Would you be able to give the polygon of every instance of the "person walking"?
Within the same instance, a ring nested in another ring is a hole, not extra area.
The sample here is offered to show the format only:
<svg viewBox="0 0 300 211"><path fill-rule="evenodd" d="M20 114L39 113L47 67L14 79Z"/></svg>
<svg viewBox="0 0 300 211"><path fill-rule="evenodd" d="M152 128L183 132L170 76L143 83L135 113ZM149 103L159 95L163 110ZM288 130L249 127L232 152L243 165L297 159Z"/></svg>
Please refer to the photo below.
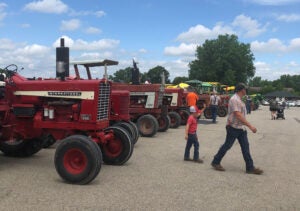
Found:
<svg viewBox="0 0 300 211"><path fill-rule="evenodd" d="M189 110L191 114L190 115L187 121L186 127L185 130L185 140L187 141L186 144L184 156L184 161L193 161L199 163L203 163L203 160L199 158L199 143L197 133L197 117L202 113L206 106L205 107L205 103L204 106L201 110L198 111L195 106L190 106ZM190 158L190 150L192 146L193 144L194 146L194 152L193 159Z"/></svg>
<svg viewBox="0 0 300 211"><path fill-rule="evenodd" d="M278 104L276 100L271 99L269 109L271 113L271 119L274 120L276 119L276 111L277 113Z"/></svg>
<svg viewBox="0 0 300 211"><path fill-rule="evenodd" d="M252 100L250 96L248 94L246 97L246 104L247 114L251 114L251 108Z"/></svg>
<svg viewBox="0 0 300 211"><path fill-rule="evenodd" d="M217 95L215 91L214 91L212 95L210 97L210 101L209 105L211 110L212 116L212 122L215 123L216 123L217 114L218 110L218 106L221 100L219 96Z"/></svg>
<svg viewBox="0 0 300 211"><path fill-rule="evenodd" d="M263 170L255 167L250 153L249 144L247 135L247 131L245 127L246 125L253 133L257 133L257 129L246 120L246 110L244 102L243 103L242 98L246 93L246 87L243 83L239 83L235 89L235 94L230 98L228 108L228 115L226 129L227 133L226 137L225 142L220 148L216 155L214 157L211 164L214 169L220 171L226 171L220 163L222 159L225 155L227 151L231 148L235 140L238 139L246 165L246 173L259 175L263 173Z"/></svg>

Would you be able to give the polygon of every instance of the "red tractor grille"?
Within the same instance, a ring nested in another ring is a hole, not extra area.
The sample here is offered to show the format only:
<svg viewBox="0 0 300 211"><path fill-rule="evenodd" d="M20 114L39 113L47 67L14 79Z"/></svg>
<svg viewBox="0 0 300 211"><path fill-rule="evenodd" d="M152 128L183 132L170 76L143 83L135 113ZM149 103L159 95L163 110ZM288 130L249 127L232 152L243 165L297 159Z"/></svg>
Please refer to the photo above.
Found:
<svg viewBox="0 0 300 211"><path fill-rule="evenodd" d="M110 83L100 82L99 86L99 90L98 107L97 120L108 119L109 112L110 98L110 92L111 86L110 88Z"/></svg>

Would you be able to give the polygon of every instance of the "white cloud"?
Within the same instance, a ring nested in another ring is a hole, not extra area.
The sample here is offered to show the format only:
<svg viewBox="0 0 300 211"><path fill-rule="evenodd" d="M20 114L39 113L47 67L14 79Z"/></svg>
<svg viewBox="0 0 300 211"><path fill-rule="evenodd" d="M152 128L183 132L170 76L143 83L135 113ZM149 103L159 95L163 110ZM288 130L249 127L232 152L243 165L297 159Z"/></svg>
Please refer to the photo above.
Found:
<svg viewBox="0 0 300 211"><path fill-rule="evenodd" d="M107 59L112 57L112 52L100 52L102 53L96 52L89 52L91 53L84 52L86 53L82 53L79 57L80 59L85 60L102 60Z"/></svg>
<svg viewBox="0 0 300 211"><path fill-rule="evenodd" d="M32 44L34 45L28 45L23 48L16 49L15 54L16 55L23 55L39 57L43 57L43 55L45 55L49 53L50 49L49 47L44 46L36 44Z"/></svg>
<svg viewBox="0 0 300 211"><path fill-rule="evenodd" d="M294 52L292 51L299 52L300 46L300 38L295 38L291 40L289 44L289 51L291 51Z"/></svg>
<svg viewBox="0 0 300 211"><path fill-rule="evenodd" d="M203 25L199 24L188 29L188 31L180 33L175 40L184 43L192 43L200 45L206 41L204 40L211 39L216 39L219 35L230 34L235 34L239 36L248 37L254 37L259 35L266 31L267 23L263 26L256 20L242 14L237 16L230 25L226 25L221 22L217 23L214 27L210 29Z"/></svg>
<svg viewBox="0 0 300 211"><path fill-rule="evenodd" d="M164 52L165 55L177 56L181 56L183 55L185 56L194 55L196 50L197 46L196 44L188 44L182 43L177 47L172 46L168 47L165 47Z"/></svg>
<svg viewBox="0 0 300 211"><path fill-rule="evenodd" d="M76 19L73 19L69 20L63 20L61 23L60 30L65 31L73 31L79 28L81 23L80 20Z"/></svg>
<svg viewBox="0 0 300 211"><path fill-rule="evenodd" d="M276 52L278 53L283 52L287 50L287 47L278 39L272 38L274 39L269 39L267 42L263 42L255 41L251 43L251 50L254 52L263 52L272 53Z"/></svg>
<svg viewBox="0 0 300 211"><path fill-rule="evenodd" d="M42 0L40 1L34 1L29 3L25 5L24 9L26 10L38 12L45 13L51 13L58 14L63 13L68 11L68 6L61 1L59 0Z"/></svg>
<svg viewBox="0 0 300 211"><path fill-rule="evenodd" d="M282 14L284 15L279 15L277 18L277 20L281 21L290 22L295 22L300 21L300 15L298 14Z"/></svg>
<svg viewBox="0 0 300 211"><path fill-rule="evenodd" d="M120 43L118 40L108 39L103 39L95 41L89 42L79 39L75 41L73 47L74 50L84 50L89 51L100 50L111 49L116 48L119 44Z"/></svg>
<svg viewBox="0 0 300 211"><path fill-rule="evenodd" d="M4 11L7 6L7 4L3 3L0 2L0 23L6 16L8 14Z"/></svg>
<svg viewBox="0 0 300 211"><path fill-rule="evenodd" d="M184 32L178 35L180 36L177 37L177 41L192 43L197 43L202 44L206 39L210 39L215 38L219 35L222 34L234 34L234 32L231 27L227 26L225 26L221 23L217 23L212 29L210 29L200 24L190 28L187 32Z"/></svg>
<svg viewBox="0 0 300 211"><path fill-rule="evenodd" d="M119 40L107 39L102 39L90 42L80 39L75 40L75 41L70 38L67 36L63 36L61 37L65 39L65 46L72 48L72 51L100 51L117 48L120 42ZM53 47L61 46L60 45L60 38L54 42Z"/></svg>
<svg viewBox="0 0 300 211"><path fill-rule="evenodd" d="M93 15L99 18L104 16L107 14L103 11L95 11L97 12L93 11L76 11L72 9L69 9L70 11L69 15L72 16L84 16Z"/></svg>
<svg viewBox="0 0 300 211"><path fill-rule="evenodd" d="M94 14L98 17L102 17L106 15L107 14L103 11L96 11Z"/></svg>
<svg viewBox="0 0 300 211"><path fill-rule="evenodd" d="M247 0L247 1L258 4L263 5L275 5L273 6L286 5L295 3L299 3L300 1L300 0Z"/></svg>
<svg viewBox="0 0 300 211"><path fill-rule="evenodd" d="M251 49L253 52L262 53L278 53L276 54L291 52L299 52L300 44L300 38L296 38L291 40L288 45L286 45L281 41L278 39L273 38L271 39L270 39L266 42L253 41L251 44Z"/></svg>
<svg viewBox="0 0 300 211"><path fill-rule="evenodd" d="M298 63L294 61L290 61L288 65L288 66L293 67L299 67L299 64Z"/></svg>
<svg viewBox="0 0 300 211"><path fill-rule="evenodd" d="M281 76L285 74L286 75L299 75L299 64L293 61L291 61L288 63L283 63L279 61L275 61L272 63L262 62L264 61L257 61L259 62L255 62L254 65L256 68L256 72L255 76L259 76L263 79L271 80L272 81L277 79Z"/></svg>
<svg viewBox="0 0 300 211"><path fill-rule="evenodd" d="M240 30L240 34L244 34L245 37L255 37L266 31L266 26L262 27L261 28L261 24L258 23L257 20L255 20L242 14L242 15L237 16L232 23L233 26L237 28L236 29Z"/></svg>
<svg viewBox="0 0 300 211"><path fill-rule="evenodd" d="M0 47L0 51L4 50L4 51L8 50L12 50L16 48L16 45L12 40L3 38L4 39L0 39L0 43L1 43Z"/></svg>
<svg viewBox="0 0 300 211"><path fill-rule="evenodd" d="M0 63L1 67L6 66L10 64L16 64L19 68L24 67L25 69L20 73L25 77L41 76L45 77L45 76L50 74L55 75L55 63L55 58L52 51L50 47L45 46L37 44L33 44L29 45L24 43L15 43L8 39L1 39L0 58ZM46 70L52 70L49 72Z"/></svg>
<svg viewBox="0 0 300 211"><path fill-rule="evenodd" d="M143 48L141 49L139 49L138 52L141 53L147 53L147 50Z"/></svg>
<svg viewBox="0 0 300 211"><path fill-rule="evenodd" d="M98 34L102 32L99 28L93 27L88 27L85 31L85 33L90 34Z"/></svg>
<svg viewBox="0 0 300 211"><path fill-rule="evenodd" d="M27 23L23 23L25 24L21 24L21 28L27 28L31 27L31 25Z"/></svg>

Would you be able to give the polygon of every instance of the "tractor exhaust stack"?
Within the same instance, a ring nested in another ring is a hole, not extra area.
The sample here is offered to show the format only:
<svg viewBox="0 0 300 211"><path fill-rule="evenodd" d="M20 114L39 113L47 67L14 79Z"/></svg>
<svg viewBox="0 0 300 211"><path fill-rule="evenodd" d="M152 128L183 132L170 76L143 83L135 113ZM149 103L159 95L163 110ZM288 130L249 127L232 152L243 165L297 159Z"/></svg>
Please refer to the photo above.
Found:
<svg viewBox="0 0 300 211"><path fill-rule="evenodd" d="M60 47L57 47L56 50L56 78L61 79L59 80L64 80L66 79L64 78L69 76L69 48L64 46L64 38L61 38L60 41Z"/></svg>

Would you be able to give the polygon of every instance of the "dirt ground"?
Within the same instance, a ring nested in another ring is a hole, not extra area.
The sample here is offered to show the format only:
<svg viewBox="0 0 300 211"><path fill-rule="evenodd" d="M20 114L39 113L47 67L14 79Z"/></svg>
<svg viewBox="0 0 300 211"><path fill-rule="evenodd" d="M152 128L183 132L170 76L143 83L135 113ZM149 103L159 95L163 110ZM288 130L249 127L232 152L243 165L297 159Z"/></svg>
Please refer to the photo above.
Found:
<svg viewBox="0 0 300 211"><path fill-rule="evenodd" d="M212 158L224 140L225 134L225 118L218 118L218 124L213 124L208 120L203 119L199 120L198 131L200 143L200 157L204 159L204 164L183 161L183 156L185 144L184 135L184 126L161 133L152 138L139 138L131 158L124 166L115 166L103 165L100 173L94 181L88 185L83 186L67 184L61 180L55 170L53 159L55 147L44 149L32 157L25 159L9 158L0 154L0 210L158 210L276 210L300 210L300 107L294 107L285 110L286 120L272 120L267 107L260 107L258 111L254 111L246 118L259 129L255 135L248 130L250 148L255 165L265 170L263 175L253 175L245 174L245 167L240 148L237 141L223 159L222 165L226 168L226 172L218 172L212 169L210 165Z"/></svg>

